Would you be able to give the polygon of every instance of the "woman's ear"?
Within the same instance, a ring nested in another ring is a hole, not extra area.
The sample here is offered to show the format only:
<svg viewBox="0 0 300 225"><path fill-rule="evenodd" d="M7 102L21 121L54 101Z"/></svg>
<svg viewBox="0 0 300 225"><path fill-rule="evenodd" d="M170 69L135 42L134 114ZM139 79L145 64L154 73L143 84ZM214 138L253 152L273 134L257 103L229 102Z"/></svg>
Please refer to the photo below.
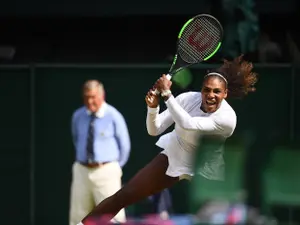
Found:
<svg viewBox="0 0 300 225"><path fill-rule="evenodd" d="M224 99L227 98L228 89L225 89L224 94Z"/></svg>

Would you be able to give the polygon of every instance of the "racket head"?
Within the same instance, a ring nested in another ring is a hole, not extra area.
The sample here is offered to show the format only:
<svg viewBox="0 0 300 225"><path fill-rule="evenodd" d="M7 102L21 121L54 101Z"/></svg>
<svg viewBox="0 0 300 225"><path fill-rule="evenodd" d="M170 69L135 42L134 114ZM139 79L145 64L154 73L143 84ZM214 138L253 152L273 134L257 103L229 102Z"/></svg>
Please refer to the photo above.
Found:
<svg viewBox="0 0 300 225"><path fill-rule="evenodd" d="M212 57L218 51L221 46L222 41L223 37L223 28L220 22L214 17L208 14L199 14L186 22L183 26L179 33L177 41L177 52L174 58L173 63L169 71L170 74L174 74L183 68L191 65L206 61Z"/></svg>

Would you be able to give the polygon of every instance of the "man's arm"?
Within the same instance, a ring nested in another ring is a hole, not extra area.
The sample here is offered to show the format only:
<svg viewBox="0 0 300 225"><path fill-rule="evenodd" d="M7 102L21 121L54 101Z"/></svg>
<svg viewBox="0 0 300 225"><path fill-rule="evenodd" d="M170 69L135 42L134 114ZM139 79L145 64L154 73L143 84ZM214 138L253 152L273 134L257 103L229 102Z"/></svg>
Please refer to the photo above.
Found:
<svg viewBox="0 0 300 225"><path fill-rule="evenodd" d="M115 112L115 118L116 134L116 138L119 146L120 154L119 163L122 168L127 162L129 157L129 156L131 148L131 145L129 133L127 126L127 125L124 118L121 114L122 113L117 112L116 114Z"/></svg>
<svg viewBox="0 0 300 225"><path fill-rule="evenodd" d="M74 146L76 143L77 138L76 125L76 112L74 112L71 119L71 133Z"/></svg>

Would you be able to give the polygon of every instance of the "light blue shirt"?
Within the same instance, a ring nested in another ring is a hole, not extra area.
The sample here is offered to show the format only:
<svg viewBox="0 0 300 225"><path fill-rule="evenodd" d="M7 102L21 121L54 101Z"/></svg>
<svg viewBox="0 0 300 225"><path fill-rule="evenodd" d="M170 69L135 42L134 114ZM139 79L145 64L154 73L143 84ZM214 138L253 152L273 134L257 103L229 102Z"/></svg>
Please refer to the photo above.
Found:
<svg viewBox="0 0 300 225"><path fill-rule="evenodd" d="M110 105L105 102L101 107L96 114L96 118L94 124L94 151L95 161L100 163L103 162L118 161L121 167L125 165L128 160L131 146L130 139L127 126L123 116L117 109ZM89 112L86 107L81 107L75 111L72 117L72 123L71 125L73 141L75 147L76 153L76 160L79 162L87 162L87 141L88 129L91 117Z"/></svg>

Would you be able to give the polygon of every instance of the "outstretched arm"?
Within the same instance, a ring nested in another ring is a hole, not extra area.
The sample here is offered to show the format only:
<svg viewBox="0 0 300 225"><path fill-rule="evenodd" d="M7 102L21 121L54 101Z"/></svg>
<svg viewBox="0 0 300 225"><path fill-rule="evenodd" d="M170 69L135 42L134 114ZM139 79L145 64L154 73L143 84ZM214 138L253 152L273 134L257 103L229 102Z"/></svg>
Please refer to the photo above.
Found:
<svg viewBox="0 0 300 225"><path fill-rule="evenodd" d="M177 102L173 96L171 94L165 102L171 115L173 119L176 123L177 124L184 129L189 130L199 130L203 132L212 133L231 133L235 126L235 118L232 116L221 115L214 117L193 117L188 114Z"/></svg>
<svg viewBox="0 0 300 225"><path fill-rule="evenodd" d="M155 86L161 91L168 109L168 111L175 122L178 125L184 129L189 130L199 130L206 133L215 134L231 135L235 127L236 123L236 119L235 115L230 112L225 112L221 115L217 115L208 117L193 117L180 105L184 105L186 100L183 98L180 102L182 103L178 105L178 102L171 93L170 90L172 83L171 81L167 79L165 75L164 75L156 82Z"/></svg>

